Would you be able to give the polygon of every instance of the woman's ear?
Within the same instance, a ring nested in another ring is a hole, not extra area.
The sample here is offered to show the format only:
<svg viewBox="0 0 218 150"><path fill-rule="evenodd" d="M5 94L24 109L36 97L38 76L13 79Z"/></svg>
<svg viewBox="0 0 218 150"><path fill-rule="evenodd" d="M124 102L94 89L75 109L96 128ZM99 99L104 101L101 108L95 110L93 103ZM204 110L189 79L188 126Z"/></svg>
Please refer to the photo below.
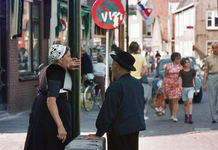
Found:
<svg viewBox="0 0 218 150"><path fill-rule="evenodd" d="M58 62L61 64L62 63L62 59L64 58L60 58L59 60L58 58Z"/></svg>

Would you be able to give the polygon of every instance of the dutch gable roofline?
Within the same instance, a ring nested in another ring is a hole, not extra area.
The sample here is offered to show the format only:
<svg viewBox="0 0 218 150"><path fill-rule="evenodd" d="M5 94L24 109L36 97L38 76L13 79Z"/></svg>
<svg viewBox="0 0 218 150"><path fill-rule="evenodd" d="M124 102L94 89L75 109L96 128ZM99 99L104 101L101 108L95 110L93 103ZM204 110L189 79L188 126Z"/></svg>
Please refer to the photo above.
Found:
<svg viewBox="0 0 218 150"><path fill-rule="evenodd" d="M187 5L174 11L173 14L176 13L177 13L186 9L190 7L194 6L194 3L191 3Z"/></svg>

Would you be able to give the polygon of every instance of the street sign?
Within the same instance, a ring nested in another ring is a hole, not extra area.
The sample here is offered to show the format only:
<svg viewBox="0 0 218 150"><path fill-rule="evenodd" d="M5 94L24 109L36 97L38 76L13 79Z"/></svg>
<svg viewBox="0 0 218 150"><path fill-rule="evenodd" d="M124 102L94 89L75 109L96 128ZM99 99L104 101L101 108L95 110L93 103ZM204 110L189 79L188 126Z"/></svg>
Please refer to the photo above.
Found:
<svg viewBox="0 0 218 150"><path fill-rule="evenodd" d="M124 17L124 13L125 13L122 3L118 0L97 0L93 5L91 12L92 16L93 19L96 24L100 27L106 29L112 29L118 27L122 21Z"/></svg>
<svg viewBox="0 0 218 150"><path fill-rule="evenodd" d="M136 15L136 11L137 11L136 5L129 5L128 9L129 7L128 11L129 9L128 15Z"/></svg>

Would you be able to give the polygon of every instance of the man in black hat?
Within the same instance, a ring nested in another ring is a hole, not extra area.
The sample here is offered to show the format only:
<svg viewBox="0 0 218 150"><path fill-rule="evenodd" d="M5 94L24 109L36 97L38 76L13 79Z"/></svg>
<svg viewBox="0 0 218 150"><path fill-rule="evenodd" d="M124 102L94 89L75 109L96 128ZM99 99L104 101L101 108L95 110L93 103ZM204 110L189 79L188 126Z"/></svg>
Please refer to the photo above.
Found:
<svg viewBox="0 0 218 150"><path fill-rule="evenodd" d="M110 55L113 59L112 66L111 70L113 74L117 81L110 85L107 90L105 100L97 118L96 122L96 126L97 130L96 134L91 134L83 138L86 139L98 139L106 133L107 133L108 150L138 150L138 135L140 130L145 130L144 112L144 105L145 101L144 96L144 91L140 81L130 75L130 71L135 71L135 67L133 65L135 61L134 57L128 53L121 50L117 55Z"/></svg>

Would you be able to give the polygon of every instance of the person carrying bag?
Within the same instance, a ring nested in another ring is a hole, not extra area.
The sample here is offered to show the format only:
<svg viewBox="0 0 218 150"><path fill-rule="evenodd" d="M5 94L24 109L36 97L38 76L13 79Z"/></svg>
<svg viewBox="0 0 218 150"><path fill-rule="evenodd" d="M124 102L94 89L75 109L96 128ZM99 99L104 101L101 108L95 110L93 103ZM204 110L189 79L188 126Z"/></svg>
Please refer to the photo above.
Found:
<svg viewBox="0 0 218 150"><path fill-rule="evenodd" d="M166 105L165 100L163 95L162 92L158 91L157 92L155 96L151 105L151 108L155 109L155 113L157 116L161 116L166 114L166 109L165 111Z"/></svg>

